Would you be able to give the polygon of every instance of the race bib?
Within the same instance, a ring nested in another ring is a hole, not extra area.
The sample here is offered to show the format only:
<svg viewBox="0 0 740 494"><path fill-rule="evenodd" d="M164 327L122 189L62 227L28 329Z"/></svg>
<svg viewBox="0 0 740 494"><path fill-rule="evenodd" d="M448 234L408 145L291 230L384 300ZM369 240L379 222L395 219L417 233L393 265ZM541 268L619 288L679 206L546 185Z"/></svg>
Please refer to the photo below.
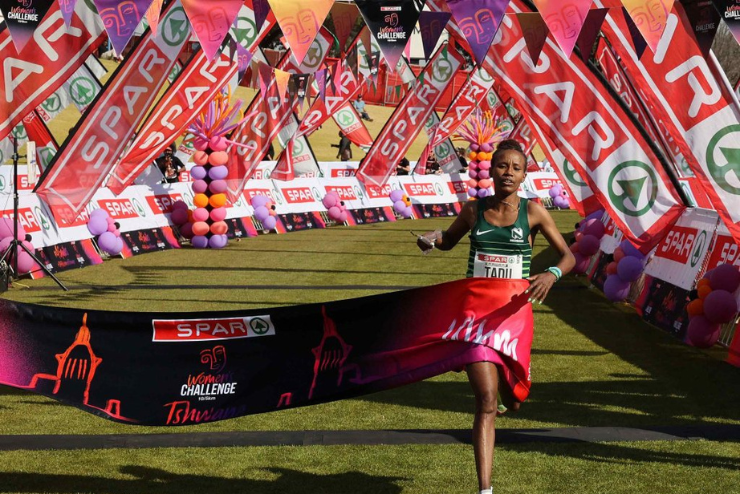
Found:
<svg viewBox="0 0 740 494"><path fill-rule="evenodd" d="M473 276L478 277L508 279L523 279L523 255L501 255L476 252L474 259L474 265Z"/></svg>

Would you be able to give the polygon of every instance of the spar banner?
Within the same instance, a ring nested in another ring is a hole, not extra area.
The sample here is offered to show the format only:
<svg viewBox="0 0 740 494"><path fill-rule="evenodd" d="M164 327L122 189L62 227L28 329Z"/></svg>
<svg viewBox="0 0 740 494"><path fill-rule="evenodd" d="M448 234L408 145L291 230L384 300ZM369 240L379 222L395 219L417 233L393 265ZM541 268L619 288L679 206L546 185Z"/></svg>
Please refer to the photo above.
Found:
<svg viewBox="0 0 740 494"><path fill-rule="evenodd" d="M472 278L418 289L334 302L245 311L172 313L107 312L65 309L0 301L0 384L39 393L104 418L128 424L156 426L190 425L350 398L412 383L483 360L499 364L502 381L519 401L527 398L530 386L529 368L533 318L525 292L527 281ZM423 301L435 299L442 292L446 303L430 305Z"/></svg>
<svg viewBox="0 0 740 494"><path fill-rule="evenodd" d="M706 271L713 269L721 264L729 264L740 268L740 243L734 240L726 226L720 222L717 229L716 235L709 249L708 261L706 265Z"/></svg>
<svg viewBox="0 0 740 494"><path fill-rule="evenodd" d="M371 33L377 42L389 68L395 68L404 51L419 18L423 4L423 0L356 0L355 2L358 7L363 18Z"/></svg>
<svg viewBox="0 0 740 494"><path fill-rule="evenodd" d="M405 155L442 95L451 82L464 60L455 50L449 50L445 47L438 51L420 75L418 82L405 96L381 131L356 174L361 181L382 186L394 172L396 165Z"/></svg>
<svg viewBox="0 0 740 494"><path fill-rule="evenodd" d="M30 141L36 142L36 154L37 162L42 172L47 167L58 150L58 146L54 138L41 117L36 112L32 112L23 119L23 125Z"/></svg>
<svg viewBox="0 0 740 494"><path fill-rule="evenodd" d="M521 118L510 135L510 138L515 140L521 144L525 155L529 155L536 144L536 141L528 124L524 118Z"/></svg>
<svg viewBox="0 0 740 494"><path fill-rule="evenodd" d="M85 60L104 40L106 36L99 18L90 8L87 2L80 2L69 27L66 26L57 2L54 2L47 15L36 29L21 55L16 52L7 29L0 23L0 62L2 66L0 73L0 88L4 88L0 97L0 140L6 137L10 132L25 116L51 96L83 64Z"/></svg>
<svg viewBox="0 0 740 494"><path fill-rule="evenodd" d="M79 124L75 133L70 136L50 166L36 191L49 205L67 205L75 215L80 212L107 178L115 163L157 97L159 88L163 85L182 47L190 35L189 24L179 0L169 6L163 14L155 37L148 29L134 51L122 64L96 101L92 104Z"/></svg>
<svg viewBox="0 0 740 494"><path fill-rule="evenodd" d="M677 2L669 15L665 31L655 53L638 57L629 43L628 27L620 16L608 15L602 29L638 87L644 88L645 96L653 105L652 111L661 118L695 175L701 183L714 206L736 240L740 240L740 166L740 111L731 88L715 66L716 62L712 55L706 60L677 13L680 6Z"/></svg>
<svg viewBox="0 0 740 494"><path fill-rule="evenodd" d="M517 102L521 111L545 133L586 181L600 202L614 218L622 232L643 252L648 252L663 236L680 215L684 208L659 160L625 111L615 101L598 78L576 57L566 58L555 41L548 38L537 64L532 63L525 43L520 43L521 37L520 27L507 16L503 21L489 53L494 63L486 67ZM519 0L513 0L509 7L516 13L527 11Z"/></svg>
<svg viewBox="0 0 740 494"><path fill-rule="evenodd" d="M366 127L362 121L360 115L349 100L341 106L337 112L332 115L332 117L343 133L351 142L366 151L372 147L374 140Z"/></svg>
<svg viewBox="0 0 740 494"><path fill-rule="evenodd" d="M344 63L338 71L339 75L334 84L326 84L325 98L317 97L301 122L297 132L297 136L304 136L309 135L316 131L319 127L335 114L346 103L352 101L360 91L362 87L358 80Z"/></svg>
<svg viewBox="0 0 740 494"><path fill-rule="evenodd" d="M717 212L698 208L688 208L658 245L650 261L647 265L645 271L649 275L668 282L686 290L694 289L694 284L703 267L706 256L719 220Z"/></svg>
<svg viewBox="0 0 740 494"><path fill-rule="evenodd" d="M6 23L11 35L17 52L22 52L32 37L52 5L57 2L54 0L0 0L0 10L4 16Z"/></svg>

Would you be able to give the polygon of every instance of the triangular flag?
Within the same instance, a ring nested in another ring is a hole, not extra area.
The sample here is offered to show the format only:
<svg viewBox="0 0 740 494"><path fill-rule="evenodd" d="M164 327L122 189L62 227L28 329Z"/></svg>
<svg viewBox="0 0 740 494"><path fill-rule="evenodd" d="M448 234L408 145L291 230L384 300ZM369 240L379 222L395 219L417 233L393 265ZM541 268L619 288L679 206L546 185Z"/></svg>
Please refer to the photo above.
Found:
<svg viewBox="0 0 740 494"><path fill-rule="evenodd" d="M286 94L291 74L287 72L283 71L279 69L274 69L273 74L277 86L278 94L279 98L284 99Z"/></svg>
<svg viewBox="0 0 740 494"><path fill-rule="evenodd" d="M309 8L304 0L268 0L268 1L290 49L298 65L301 65L319 31L335 0L312 0Z"/></svg>
<svg viewBox="0 0 740 494"><path fill-rule="evenodd" d="M422 11L419 20L419 24L423 48L426 60L430 60L438 41L452 14L445 12L434 12Z"/></svg>
<svg viewBox="0 0 740 494"><path fill-rule="evenodd" d="M326 96L326 92L327 82L326 80L327 76L327 68L322 68L315 73L315 78L318 89L318 95L317 97L324 101Z"/></svg>
<svg viewBox="0 0 740 494"><path fill-rule="evenodd" d="M59 5L61 13L65 23L65 25L70 26L72 17L76 4L77 0L58 0Z"/></svg>
<svg viewBox="0 0 740 494"><path fill-rule="evenodd" d="M683 7L685 20L691 27L698 46L705 57L709 54L715 35L719 25L720 17L719 13L712 3L706 0L684 0L681 4Z"/></svg>
<svg viewBox="0 0 740 494"><path fill-rule="evenodd" d="M370 29L366 26L364 26L361 31L359 36L366 54L372 53L372 45L371 34Z"/></svg>
<svg viewBox="0 0 740 494"><path fill-rule="evenodd" d="M215 2L204 2L200 0L181 0L185 11L208 60L213 60L238 14L244 0L219 0Z"/></svg>
<svg viewBox="0 0 740 494"><path fill-rule="evenodd" d="M632 39L633 45L638 58L642 58L641 57L647 47L647 44L640 31L635 24L633 20L627 11L623 6L621 10L627 24L629 33Z"/></svg>
<svg viewBox="0 0 740 494"><path fill-rule="evenodd" d="M377 42L388 66L394 71L408 43L419 17L420 13L416 0L395 0L391 1L381 0L355 0L358 7L371 33Z"/></svg>
<svg viewBox="0 0 740 494"><path fill-rule="evenodd" d="M473 57L477 64L481 65L492 42L508 5L510 0L448 0L447 4L455 21L462 30L471 49Z"/></svg>
<svg viewBox="0 0 740 494"><path fill-rule="evenodd" d="M674 0L661 0L657 2L647 2L647 0L622 0L623 5L628 14L632 19L646 42L653 52L656 52L661 37L665 29L669 13L671 12Z"/></svg>
<svg viewBox="0 0 740 494"><path fill-rule="evenodd" d="M1 3L2 9L9 32L18 53L20 53L26 45L54 2L54 0L10 0Z"/></svg>
<svg viewBox="0 0 740 494"><path fill-rule="evenodd" d="M588 13L592 0L569 0L565 7L562 2L557 2L550 0L533 0L538 10L547 26L566 57L570 57Z"/></svg>
<svg viewBox="0 0 740 494"><path fill-rule="evenodd" d="M260 32L264 23L268 16L270 11L270 7L266 0L252 0L252 8L254 15L255 22L256 32Z"/></svg>
<svg viewBox="0 0 740 494"><path fill-rule="evenodd" d="M263 95L267 94L267 89L272 82L273 74L273 68L269 65L259 61L258 68L259 88Z"/></svg>
<svg viewBox="0 0 740 494"><path fill-rule="evenodd" d="M359 11L355 4L335 3L331 10L331 14L335 32L334 33L338 41L341 53L344 53L347 41L354 27L359 16Z"/></svg>
<svg viewBox="0 0 740 494"><path fill-rule="evenodd" d="M604 20L609 11L609 8L596 8L589 11L578 38L576 45L578 47L580 55L583 60L588 60L590 56Z"/></svg>
<svg viewBox="0 0 740 494"><path fill-rule="evenodd" d="M533 63L536 65L543 47L547 38L549 31L547 26L541 14L537 12L531 13L518 13L513 15L518 19L527 48Z"/></svg>
<svg viewBox="0 0 740 494"><path fill-rule="evenodd" d="M150 4L152 0L133 0L130 2L123 3L119 0L93 0L115 52L120 56L123 52L128 42L131 38Z"/></svg>
<svg viewBox="0 0 740 494"><path fill-rule="evenodd" d="M152 33L156 35L162 8L163 0L153 0L153 1L147 10L145 14Z"/></svg>
<svg viewBox="0 0 740 494"><path fill-rule="evenodd" d="M240 81L243 79L251 62L252 58L252 53L250 52L239 43L235 41L233 43L236 48L236 53L238 68L238 77Z"/></svg>
<svg viewBox="0 0 740 494"><path fill-rule="evenodd" d="M740 5L737 0L713 0L715 7L717 10L737 42L740 43Z"/></svg>

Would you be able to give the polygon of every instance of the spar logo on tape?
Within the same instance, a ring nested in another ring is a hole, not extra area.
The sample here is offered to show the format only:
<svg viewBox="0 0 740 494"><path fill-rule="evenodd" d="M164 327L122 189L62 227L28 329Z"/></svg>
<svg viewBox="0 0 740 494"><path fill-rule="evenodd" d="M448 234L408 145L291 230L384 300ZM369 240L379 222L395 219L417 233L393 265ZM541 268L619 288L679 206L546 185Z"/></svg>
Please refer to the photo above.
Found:
<svg viewBox="0 0 740 494"><path fill-rule="evenodd" d="M117 219L128 219L141 217L131 200L127 199L102 199L97 201L101 208L107 211L112 218Z"/></svg>
<svg viewBox="0 0 740 494"><path fill-rule="evenodd" d="M151 210L157 215L168 214L172 212L172 207L175 202L183 200L183 197L177 193L170 194L147 196L146 198Z"/></svg>
<svg viewBox="0 0 740 494"><path fill-rule="evenodd" d="M675 225L665 238L656 251L656 257L663 258L682 264L686 264L691 259L692 266L696 265L698 261L702 256L704 248L706 244L706 231L699 232L697 228L684 227Z"/></svg>
<svg viewBox="0 0 740 494"><path fill-rule="evenodd" d="M326 186L325 188L327 192L336 192L342 201L347 200L357 200L358 198L356 194L351 185L347 185L345 186Z"/></svg>
<svg viewBox="0 0 740 494"><path fill-rule="evenodd" d="M431 196L442 195L442 193L437 191L432 183L411 183L409 184L403 184L406 191L409 196Z"/></svg>
<svg viewBox="0 0 740 494"><path fill-rule="evenodd" d="M41 226L31 209L32 208L25 207L19 208L18 213L19 223L27 233L35 233L41 231ZM8 210L0 211L0 217L13 221L13 210Z"/></svg>
<svg viewBox="0 0 740 494"><path fill-rule="evenodd" d="M262 315L253 317L233 318L193 319L167 320L153 320L153 342L182 342L223 340L271 336L276 334L274 326L269 315Z"/></svg>
<svg viewBox="0 0 740 494"><path fill-rule="evenodd" d="M311 189L308 187L298 187L294 188L285 188L281 190L288 203L292 204L301 203L311 203L316 202L316 199L312 193Z"/></svg>

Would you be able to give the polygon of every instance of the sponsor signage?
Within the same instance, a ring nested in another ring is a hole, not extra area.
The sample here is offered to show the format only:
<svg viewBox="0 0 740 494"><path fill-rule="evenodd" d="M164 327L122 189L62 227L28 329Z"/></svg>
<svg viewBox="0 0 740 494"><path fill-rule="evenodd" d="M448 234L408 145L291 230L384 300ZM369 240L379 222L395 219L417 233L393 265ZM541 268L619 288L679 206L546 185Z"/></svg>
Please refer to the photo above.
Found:
<svg viewBox="0 0 740 494"><path fill-rule="evenodd" d="M224 340L271 336L275 335L275 328L269 315L262 315L249 317L230 318L162 320L156 319L152 321L153 331L152 342L188 342Z"/></svg>

